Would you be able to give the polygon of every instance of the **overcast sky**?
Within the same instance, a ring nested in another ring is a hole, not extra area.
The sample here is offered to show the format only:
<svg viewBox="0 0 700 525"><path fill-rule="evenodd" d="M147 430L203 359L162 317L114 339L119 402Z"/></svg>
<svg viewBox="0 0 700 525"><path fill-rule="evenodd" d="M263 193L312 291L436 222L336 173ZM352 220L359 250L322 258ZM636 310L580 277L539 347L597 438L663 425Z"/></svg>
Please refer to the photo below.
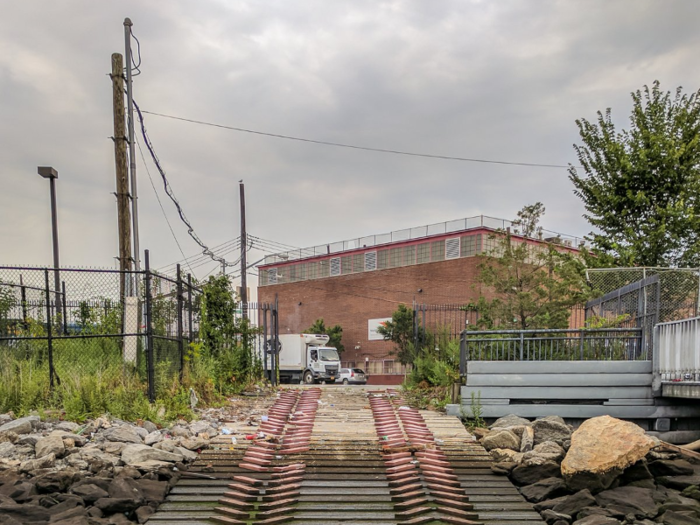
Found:
<svg viewBox="0 0 700 525"><path fill-rule="evenodd" d="M577 163L572 146L578 139L575 118L595 119L595 112L611 106L616 123L626 126L631 105L629 93L658 79L664 89L700 89L700 71L698 67L700 3L694 0L428 1L332 0L111 2L89 0L27 1L0 4L0 264L51 264L49 184L35 173L39 164L58 168L58 209L62 266L114 267L117 243L111 88L109 76L111 52L124 52L123 19L128 16L141 43L142 74L134 79L134 96L142 109L254 130L379 148L505 161L553 164ZM245 180L249 233L292 246L307 246L481 214L511 219L523 205L542 201L547 209L544 228L580 236L590 231L565 169L509 166L400 156L295 142L201 126L146 115L146 126L174 190L201 239L214 246L239 235L238 180ZM150 249L154 267L159 267L182 258L159 207L141 158L137 154L141 247ZM158 183L156 169L148 162L158 193L186 256L199 253Z"/></svg>

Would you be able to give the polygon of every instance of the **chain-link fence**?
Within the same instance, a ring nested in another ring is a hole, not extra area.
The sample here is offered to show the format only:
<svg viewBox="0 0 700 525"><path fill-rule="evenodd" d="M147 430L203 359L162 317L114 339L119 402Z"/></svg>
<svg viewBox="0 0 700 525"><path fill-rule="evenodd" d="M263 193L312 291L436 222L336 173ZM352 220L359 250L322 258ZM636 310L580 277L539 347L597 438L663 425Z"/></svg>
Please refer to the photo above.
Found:
<svg viewBox="0 0 700 525"><path fill-rule="evenodd" d="M156 390L181 374L187 344L197 336L199 321L199 305L201 290L193 285L190 277L179 274L175 279L157 274L148 269L141 272L123 272L115 270L0 267L0 382L6 384L16 383L30 377L39 378L39 386L44 380L48 389L65 382L79 389L90 378L109 375L132 379L132 385L143 385L148 391L149 398L154 400ZM139 290L134 296L126 295L125 290Z"/></svg>
<svg viewBox="0 0 700 525"><path fill-rule="evenodd" d="M658 276L658 322L667 322L684 319L700 315L700 269L678 269L642 267L638 268L625 268L593 269L587 270L587 279L598 296L603 296L632 284L654 276ZM628 312L631 306L621 308L621 314ZM636 297L630 297L627 302L634 303Z"/></svg>

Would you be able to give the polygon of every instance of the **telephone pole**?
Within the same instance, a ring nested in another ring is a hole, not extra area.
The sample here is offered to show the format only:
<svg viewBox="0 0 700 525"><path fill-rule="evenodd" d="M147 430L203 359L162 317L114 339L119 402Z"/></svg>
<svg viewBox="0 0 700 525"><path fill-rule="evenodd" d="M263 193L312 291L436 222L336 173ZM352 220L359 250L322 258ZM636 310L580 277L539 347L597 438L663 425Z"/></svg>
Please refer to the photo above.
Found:
<svg viewBox="0 0 700 525"><path fill-rule="evenodd" d="M135 142L133 110L132 60L131 59L131 28L133 24L129 18L125 18L124 23L125 41L127 106L128 126L129 161L132 207L133 229L134 264L136 273L140 271L140 252L139 239L138 216L138 198L136 174Z"/></svg>
<svg viewBox="0 0 700 525"><path fill-rule="evenodd" d="M246 232L245 211L245 197L243 180L239 181L240 197L241 227L241 294L242 318L246 319L248 314L247 279L247 260L246 256L247 244Z"/></svg>
<svg viewBox="0 0 700 525"><path fill-rule="evenodd" d="M120 296L122 300L126 295L130 295L129 290L130 277L128 273L131 269L131 239L129 197L129 187L127 157L127 141L125 123L123 68L123 58L121 54L115 52L111 57L112 71L111 75L113 91L114 147L116 171L116 190L118 221L119 252L120 276Z"/></svg>

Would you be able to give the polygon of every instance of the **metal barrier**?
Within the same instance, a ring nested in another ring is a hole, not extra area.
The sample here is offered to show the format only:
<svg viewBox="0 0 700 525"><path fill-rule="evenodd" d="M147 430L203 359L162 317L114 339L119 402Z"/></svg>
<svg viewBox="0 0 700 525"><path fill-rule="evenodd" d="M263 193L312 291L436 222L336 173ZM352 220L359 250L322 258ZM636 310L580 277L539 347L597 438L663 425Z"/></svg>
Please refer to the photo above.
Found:
<svg viewBox="0 0 700 525"><path fill-rule="evenodd" d="M658 324L654 329L654 374L662 381L700 381L700 317Z"/></svg>
<svg viewBox="0 0 700 525"><path fill-rule="evenodd" d="M642 328L609 328L605 329L582 329L576 330L560 329L526 330L463 331L461 335L460 348L460 374L465 376L467 361L542 361L607 360L628 361L649 359L642 345L643 333Z"/></svg>

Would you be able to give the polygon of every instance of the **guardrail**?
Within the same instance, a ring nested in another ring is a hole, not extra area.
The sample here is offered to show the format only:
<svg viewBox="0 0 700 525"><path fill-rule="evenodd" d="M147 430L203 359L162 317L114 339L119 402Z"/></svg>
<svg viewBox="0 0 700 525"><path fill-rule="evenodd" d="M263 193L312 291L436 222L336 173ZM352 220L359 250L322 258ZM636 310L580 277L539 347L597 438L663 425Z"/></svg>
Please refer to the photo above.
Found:
<svg viewBox="0 0 700 525"><path fill-rule="evenodd" d="M700 317L658 324L654 329L654 375L662 381L700 381Z"/></svg>
<svg viewBox="0 0 700 525"><path fill-rule="evenodd" d="M466 375L467 361L553 361L598 360L632 361L649 359L643 343L644 336L642 328L608 328L606 329L588 329L508 330L480 331L465 331L461 332L460 357L460 375Z"/></svg>

